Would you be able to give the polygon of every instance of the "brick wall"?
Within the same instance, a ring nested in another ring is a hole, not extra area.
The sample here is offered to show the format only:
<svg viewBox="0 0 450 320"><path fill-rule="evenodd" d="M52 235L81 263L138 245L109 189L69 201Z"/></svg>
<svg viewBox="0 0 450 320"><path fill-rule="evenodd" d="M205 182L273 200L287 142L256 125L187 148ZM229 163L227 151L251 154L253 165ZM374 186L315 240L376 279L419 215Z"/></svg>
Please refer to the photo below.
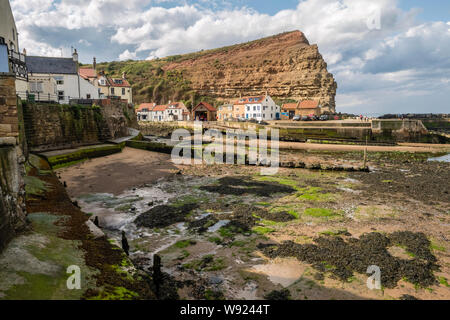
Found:
<svg viewBox="0 0 450 320"><path fill-rule="evenodd" d="M15 77L8 75L0 75L0 137L19 137L19 125L17 113L17 102L15 84Z"/></svg>

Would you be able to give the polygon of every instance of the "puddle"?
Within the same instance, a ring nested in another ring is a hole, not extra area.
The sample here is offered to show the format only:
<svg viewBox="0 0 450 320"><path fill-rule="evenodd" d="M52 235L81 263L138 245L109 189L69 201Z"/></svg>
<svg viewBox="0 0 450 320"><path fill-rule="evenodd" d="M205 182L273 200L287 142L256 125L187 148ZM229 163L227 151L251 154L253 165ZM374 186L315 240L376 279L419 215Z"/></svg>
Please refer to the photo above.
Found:
<svg viewBox="0 0 450 320"><path fill-rule="evenodd" d="M294 283L301 277L304 272L306 267L301 264L298 260L289 258L278 258L266 264L263 264L254 266L248 271L254 272L268 276L270 281L275 284L279 284L286 288Z"/></svg>
<svg viewBox="0 0 450 320"><path fill-rule="evenodd" d="M209 228L208 227L208 232L217 232L221 227L225 226L231 222L230 220L222 220L220 221L214 225Z"/></svg>
<svg viewBox="0 0 450 320"><path fill-rule="evenodd" d="M427 160L429 161L446 162L450 162L450 154L448 154L446 155L440 157L430 158Z"/></svg>

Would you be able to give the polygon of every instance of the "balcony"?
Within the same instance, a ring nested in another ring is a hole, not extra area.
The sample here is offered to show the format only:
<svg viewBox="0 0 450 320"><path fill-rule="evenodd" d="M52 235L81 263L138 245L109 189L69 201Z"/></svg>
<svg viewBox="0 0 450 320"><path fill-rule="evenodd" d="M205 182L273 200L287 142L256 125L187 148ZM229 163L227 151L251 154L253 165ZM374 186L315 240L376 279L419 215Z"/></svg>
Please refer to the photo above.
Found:
<svg viewBox="0 0 450 320"><path fill-rule="evenodd" d="M16 78L21 79L28 81L28 73L26 63L26 56L23 54L16 52L12 50L8 50L8 54L10 63L11 64L12 72L15 74Z"/></svg>

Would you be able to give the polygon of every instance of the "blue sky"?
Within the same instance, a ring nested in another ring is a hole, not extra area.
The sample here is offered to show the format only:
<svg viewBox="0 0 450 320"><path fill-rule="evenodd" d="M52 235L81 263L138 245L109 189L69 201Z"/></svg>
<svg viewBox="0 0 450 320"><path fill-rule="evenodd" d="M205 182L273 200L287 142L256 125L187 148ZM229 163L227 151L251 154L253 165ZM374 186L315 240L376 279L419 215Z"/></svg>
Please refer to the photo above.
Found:
<svg viewBox="0 0 450 320"><path fill-rule="evenodd" d="M290 30L302 30L311 43L317 44L338 84L337 111L370 114L412 112L450 112L450 0L291 0L275 1L253 0L79 0L10 0L20 35L20 44L29 54L51 56L70 56L71 47L77 47L82 62L90 63L94 56L100 61L136 59L150 59L223 46L252 40Z"/></svg>

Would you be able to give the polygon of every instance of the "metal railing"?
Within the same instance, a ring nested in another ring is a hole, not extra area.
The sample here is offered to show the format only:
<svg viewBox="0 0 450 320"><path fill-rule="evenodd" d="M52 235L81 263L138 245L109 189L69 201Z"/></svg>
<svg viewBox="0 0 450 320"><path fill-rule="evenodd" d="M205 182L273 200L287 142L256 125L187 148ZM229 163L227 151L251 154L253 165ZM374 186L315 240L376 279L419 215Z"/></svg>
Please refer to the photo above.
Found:
<svg viewBox="0 0 450 320"><path fill-rule="evenodd" d="M26 64L26 56L23 54L16 52L12 50L8 50L8 54L12 69L12 72L16 75L16 79L17 78L23 79L28 81L28 72Z"/></svg>
<svg viewBox="0 0 450 320"><path fill-rule="evenodd" d="M50 103L69 104L71 100L78 99L73 97L67 96L48 93L41 92L21 91L17 91L16 93L19 98L25 101L33 103L36 102L46 103Z"/></svg>

